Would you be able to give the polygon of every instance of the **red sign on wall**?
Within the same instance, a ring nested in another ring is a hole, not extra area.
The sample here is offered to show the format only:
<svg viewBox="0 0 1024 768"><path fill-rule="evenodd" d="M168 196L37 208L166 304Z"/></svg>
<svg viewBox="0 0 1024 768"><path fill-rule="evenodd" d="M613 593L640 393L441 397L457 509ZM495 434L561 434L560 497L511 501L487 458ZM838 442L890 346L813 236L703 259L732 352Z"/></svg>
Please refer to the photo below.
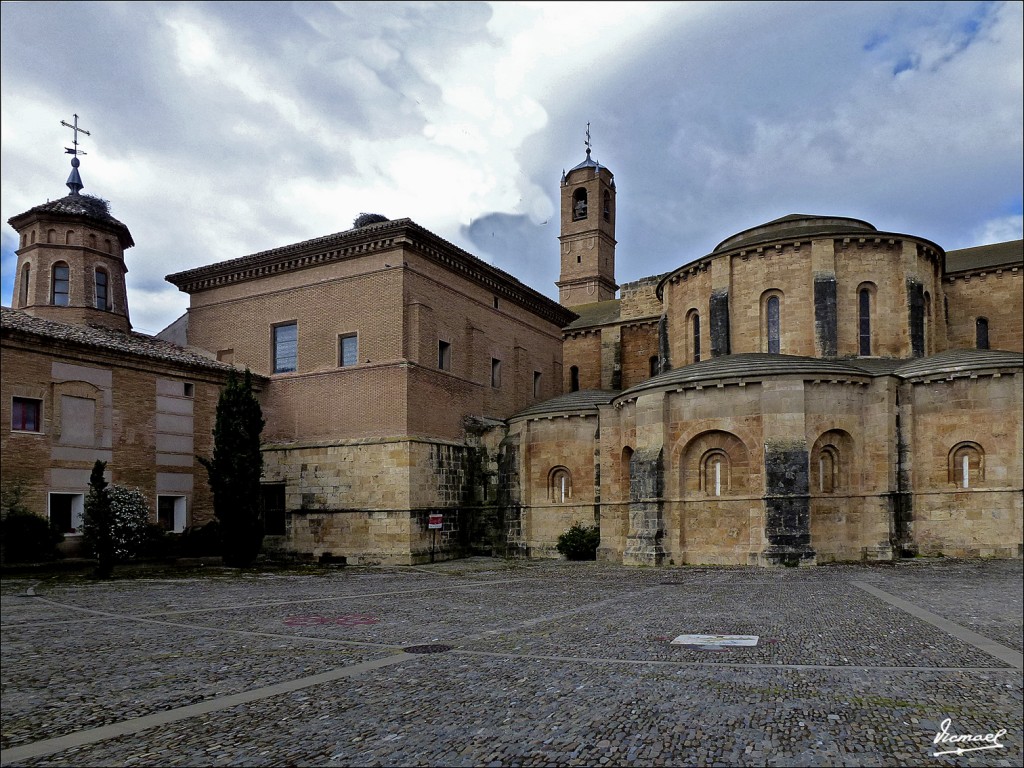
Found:
<svg viewBox="0 0 1024 768"><path fill-rule="evenodd" d="M441 529L443 526L443 515L440 513L430 513L428 519L428 529Z"/></svg>

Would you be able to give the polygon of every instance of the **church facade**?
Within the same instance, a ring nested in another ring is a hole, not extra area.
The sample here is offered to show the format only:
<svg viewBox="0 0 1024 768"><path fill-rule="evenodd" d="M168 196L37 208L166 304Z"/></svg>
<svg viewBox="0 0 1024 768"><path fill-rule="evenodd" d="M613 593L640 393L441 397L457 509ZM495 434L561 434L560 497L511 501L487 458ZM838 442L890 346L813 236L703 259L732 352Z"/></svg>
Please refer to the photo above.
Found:
<svg viewBox="0 0 1024 768"><path fill-rule="evenodd" d="M4 480L28 477L39 514L48 514L56 476L71 484L60 428L62 335L101 333L134 341L130 357L106 360L112 380L140 367L146 344L162 355L144 408L110 384L91 424L114 481L138 478L168 519L167 482L181 489L181 524L200 525L213 516L193 454L206 455L217 387L232 366L255 372L266 419L264 493L269 548L307 557L362 563L413 563L477 552L555 558L558 536L574 523L600 526L600 559L648 566L693 563L789 565L923 555L1020 557L1024 492L1022 241L948 252L936 243L843 216L791 215L729 236L711 252L672 271L619 286L615 279L616 181L587 151L586 159L561 177L558 303L408 220L364 214L343 232L167 276L191 297L187 315L155 338L130 333L120 257L128 230L105 211L78 212L98 240L43 245L65 211L43 205L10 221L22 238L18 267L30 276L3 319ZM146 450L121 459L115 450L129 423ZM18 420L30 389L40 408L37 430ZM32 461L8 462L34 439L42 446ZM89 259L69 262L71 243Z"/></svg>

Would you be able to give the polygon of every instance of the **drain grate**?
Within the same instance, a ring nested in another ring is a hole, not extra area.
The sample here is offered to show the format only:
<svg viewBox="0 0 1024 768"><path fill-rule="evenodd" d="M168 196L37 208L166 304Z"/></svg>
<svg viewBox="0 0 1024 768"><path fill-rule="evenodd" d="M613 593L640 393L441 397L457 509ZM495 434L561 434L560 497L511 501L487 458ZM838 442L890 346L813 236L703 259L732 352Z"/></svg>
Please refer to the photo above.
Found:
<svg viewBox="0 0 1024 768"><path fill-rule="evenodd" d="M424 645L416 645L403 648L402 650L407 653L414 654L427 654L442 653L452 650L451 646L440 644L426 644Z"/></svg>

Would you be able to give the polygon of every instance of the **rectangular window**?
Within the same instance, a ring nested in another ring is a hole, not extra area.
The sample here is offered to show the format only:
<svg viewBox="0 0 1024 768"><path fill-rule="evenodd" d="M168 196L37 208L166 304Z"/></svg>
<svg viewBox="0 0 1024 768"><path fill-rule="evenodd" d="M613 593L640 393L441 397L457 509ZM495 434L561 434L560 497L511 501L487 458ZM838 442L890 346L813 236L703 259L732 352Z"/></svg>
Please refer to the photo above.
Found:
<svg viewBox="0 0 1024 768"><path fill-rule="evenodd" d="M450 343L443 341L438 341L438 368L441 370L449 371L451 367L451 347Z"/></svg>
<svg viewBox="0 0 1024 768"><path fill-rule="evenodd" d="M183 532L186 526L186 496L158 495L157 500L157 520L159 525L169 532Z"/></svg>
<svg viewBox="0 0 1024 768"><path fill-rule="evenodd" d="M264 531L267 536L286 535L285 483L261 485L261 501L264 523Z"/></svg>
<svg viewBox="0 0 1024 768"><path fill-rule="evenodd" d="M358 346L356 334L348 334L339 337L339 366L344 367L358 364Z"/></svg>
<svg viewBox="0 0 1024 768"><path fill-rule="evenodd" d="M53 306L69 306L69 267L64 265L58 265L53 268L52 299Z"/></svg>
<svg viewBox="0 0 1024 768"><path fill-rule="evenodd" d="M194 384L190 382L183 382L183 397L190 398L194 397Z"/></svg>
<svg viewBox="0 0 1024 768"><path fill-rule="evenodd" d="M81 527L84 510L84 494L49 493L49 508L48 512L50 521L64 534L77 534L81 532Z"/></svg>
<svg viewBox="0 0 1024 768"><path fill-rule="evenodd" d="M492 357L491 364L491 386L496 388L501 386L501 360Z"/></svg>
<svg viewBox="0 0 1024 768"><path fill-rule="evenodd" d="M109 310L108 289L108 278L106 272L100 270L96 270L95 275L95 308L101 310Z"/></svg>
<svg viewBox="0 0 1024 768"><path fill-rule="evenodd" d="M294 372L297 368L297 324L293 323L273 326L273 373Z"/></svg>
<svg viewBox="0 0 1024 768"><path fill-rule="evenodd" d="M11 430L16 431L41 432L41 417L42 401L34 398L13 397L13 401Z"/></svg>
<svg viewBox="0 0 1024 768"><path fill-rule="evenodd" d="M533 388L533 396L538 399L541 395L541 386L542 374L538 371L534 371Z"/></svg>

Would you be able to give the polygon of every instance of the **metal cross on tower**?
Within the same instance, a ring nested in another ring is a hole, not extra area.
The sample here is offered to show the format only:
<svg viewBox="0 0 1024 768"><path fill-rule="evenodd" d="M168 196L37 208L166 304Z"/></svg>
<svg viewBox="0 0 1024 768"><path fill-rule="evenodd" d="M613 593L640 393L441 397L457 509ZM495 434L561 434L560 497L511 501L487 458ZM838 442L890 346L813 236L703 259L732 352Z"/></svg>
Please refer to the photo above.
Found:
<svg viewBox="0 0 1024 768"><path fill-rule="evenodd" d="M74 125L62 120L61 123L64 127L73 128L74 134L73 142L74 148L65 148L66 153L77 156L87 154L86 152L78 149L78 134L82 133L90 137L90 132L78 127L78 115L74 113Z"/></svg>
<svg viewBox="0 0 1024 768"><path fill-rule="evenodd" d="M591 150L590 121L587 125L585 145L587 149L588 155Z"/></svg>

